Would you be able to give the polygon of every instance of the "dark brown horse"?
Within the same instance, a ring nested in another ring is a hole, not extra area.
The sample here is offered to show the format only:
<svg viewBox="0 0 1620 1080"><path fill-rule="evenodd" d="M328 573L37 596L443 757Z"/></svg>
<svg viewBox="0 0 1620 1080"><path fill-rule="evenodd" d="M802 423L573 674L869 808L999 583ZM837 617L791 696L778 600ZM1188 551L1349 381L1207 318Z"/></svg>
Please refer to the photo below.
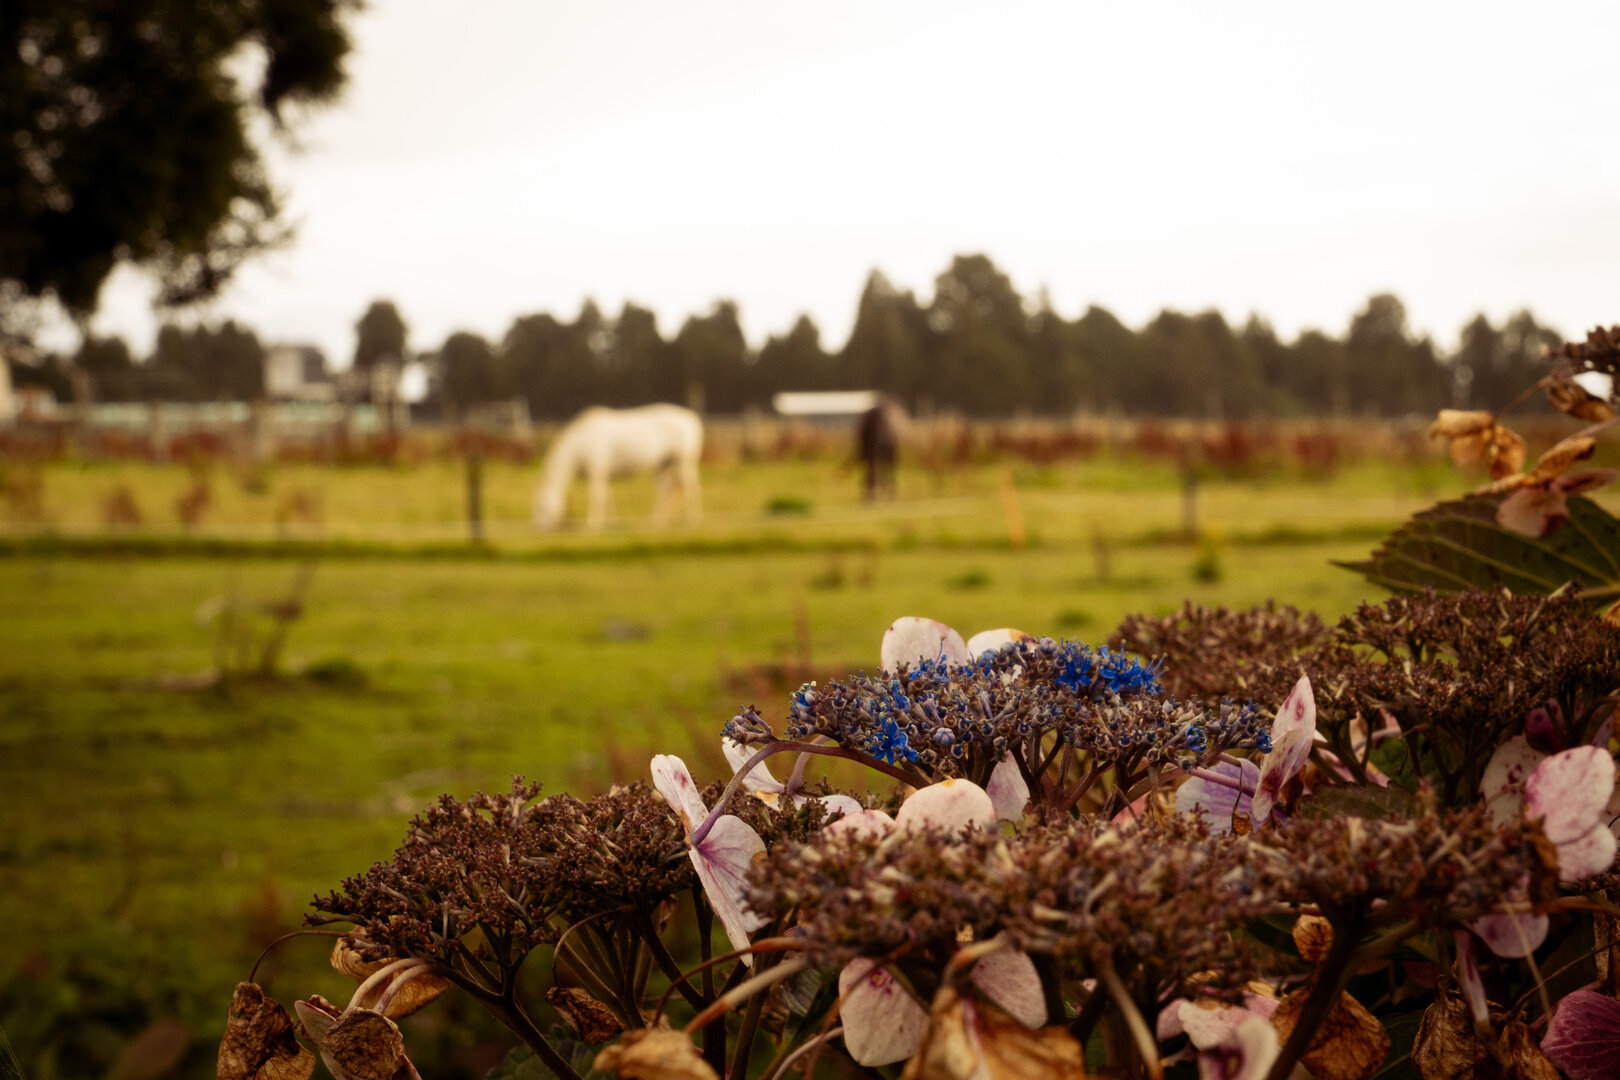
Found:
<svg viewBox="0 0 1620 1080"><path fill-rule="evenodd" d="M860 416L857 423L857 452L865 468L864 490L866 500L873 501L878 497L880 489L885 496L893 498L895 494L895 474L904 419L904 413L900 405L892 399L884 398Z"/></svg>

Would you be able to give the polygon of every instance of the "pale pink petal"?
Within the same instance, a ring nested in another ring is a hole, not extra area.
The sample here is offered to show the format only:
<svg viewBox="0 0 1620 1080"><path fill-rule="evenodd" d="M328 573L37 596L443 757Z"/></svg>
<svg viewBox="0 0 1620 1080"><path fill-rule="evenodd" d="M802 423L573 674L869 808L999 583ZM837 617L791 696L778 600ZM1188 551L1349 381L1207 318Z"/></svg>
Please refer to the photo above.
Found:
<svg viewBox="0 0 1620 1080"><path fill-rule="evenodd" d="M1607 486L1620 477L1620 470L1609 468L1599 468L1571 471L1556 478L1550 483L1553 489L1566 495L1581 494Z"/></svg>
<svg viewBox="0 0 1620 1080"><path fill-rule="evenodd" d="M1163 1042L1184 1032L1179 1013L1180 1008L1189 1002L1184 998L1174 998L1160 1010L1155 1023L1155 1036L1158 1041Z"/></svg>
<svg viewBox="0 0 1620 1080"><path fill-rule="evenodd" d="M1493 822L1499 825L1508 824L1518 820L1524 803L1524 786L1531 774L1547 755L1533 748L1525 736L1520 735L1507 740L1498 747L1487 765L1481 781L1480 794L1486 801L1488 814Z"/></svg>
<svg viewBox="0 0 1620 1080"><path fill-rule="evenodd" d="M880 1066L909 1058L917 1051L928 1023L928 1013L900 983L870 959L853 960L841 970L838 988L842 999L839 1014L844 1027L843 1039L851 1057L863 1066Z"/></svg>
<svg viewBox="0 0 1620 1080"><path fill-rule="evenodd" d="M755 859L764 856L766 846L753 828L734 815L724 815L719 818L701 844L691 849L689 853L708 900L734 948L743 950L749 946L749 934L765 925L770 920L745 909L744 888L747 873ZM745 956L743 961L751 966L751 957Z"/></svg>
<svg viewBox="0 0 1620 1080"><path fill-rule="evenodd" d="M1141 820L1146 811L1147 803L1154 793L1151 789L1129 803L1121 810L1115 814L1109 823L1120 826L1132 826Z"/></svg>
<svg viewBox="0 0 1620 1080"><path fill-rule="evenodd" d="M1229 1040L1240 1023L1252 1015L1248 1010L1240 1006L1220 1004L1212 1001L1202 1002L1186 1001L1180 1007L1178 1017L1182 1028L1195 1048L1203 1050L1218 1046Z"/></svg>
<svg viewBox="0 0 1620 1080"><path fill-rule="evenodd" d="M896 815L895 824L902 831L931 827L949 834L959 833L972 828L990 828L995 826L999 819L994 803L984 789L964 779L951 778L919 789L906 799Z"/></svg>
<svg viewBox="0 0 1620 1080"><path fill-rule="evenodd" d="M880 653L882 670L893 675L902 664L910 666L922 660L944 660L952 664L967 663L971 658L966 645L959 633L945 624L929 618L906 616L893 621L884 636Z"/></svg>
<svg viewBox="0 0 1620 1080"><path fill-rule="evenodd" d="M1472 944L1473 936L1467 930L1454 931L1454 940L1457 951L1457 961L1456 965L1459 984L1472 1016L1478 1023L1488 1020L1489 1007L1478 966L1473 954Z"/></svg>
<svg viewBox="0 0 1620 1080"><path fill-rule="evenodd" d="M1037 1028L1045 1025L1048 1016L1043 987L1033 961L1022 951L1003 949L979 960L970 972L970 978L983 993L1026 1027Z"/></svg>
<svg viewBox="0 0 1620 1080"><path fill-rule="evenodd" d="M665 799L678 816L688 835L708 817L708 811L699 794L695 783L687 767L680 758L672 755L656 755L651 762L651 772L655 788Z"/></svg>
<svg viewBox="0 0 1620 1080"><path fill-rule="evenodd" d="M1533 486L1517 489L1500 503L1496 512L1496 521L1504 528L1522 535L1539 538L1545 536L1569 518L1565 494Z"/></svg>
<svg viewBox="0 0 1620 1080"><path fill-rule="evenodd" d="M1032 636L1021 631L1010 628L999 628L991 630L980 631L967 640L966 647L969 657L975 659L985 652L999 649L1003 646Z"/></svg>
<svg viewBox="0 0 1620 1080"><path fill-rule="evenodd" d="M1616 838L1608 827L1606 807L1615 790L1615 763L1606 749L1582 745L1551 756L1538 765L1525 784L1525 817L1541 820L1546 836L1557 847L1560 877L1565 880L1578 880L1611 868L1616 852Z"/></svg>
<svg viewBox="0 0 1620 1080"><path fill-rule="evenodd" d="M1302 675L1278 710L1271 731L1273 742L1280 736L1299 730L1307 732L1306 746L1314 738L1316 730L1316 710L1313 691L1309 678Z"/></svg>
<svg viewBox="0 0 1620 1080"><path fill-rule="evenodd" d="M993 804L999 820L1022 822L1030 797L1030 791L1021 771L1010 754L1001 759L989 778L985 789Z"/></svg>
<svg viewBox="0 0 1620 1080"><path fill-rule="evenodd" d="M762 762L753 768L742 782L743 789L758 797L768 794L779 797L785 786L771 774L767 765ZM729 738L722 738L722 750L734 774L742 768L758 749L744 746ZM775 799L767 800L775 806Z"/></svg>
<svg viewBox="0 0 1620 1080"><path fill-rule="evenodd" d="M810 797L806 796L795 796L794 801L797 806L809 802L818 802L827 814L843 814L845 818L865 812L863 805L851 796L840 794Z"/></svg>
<svg viewBox="0 0 1620 1080"><path fill-rule="evenodd" d="M880 838L894 829L895 823L886 813L876 810L861 809L850 813L826 826L824 830L828 834L848 832L864 838Z"/></svg>
<svg viewBox="0 0 1620 1080"><path fill-rule="evenodd" d="M1268 1075L1280 1051L1279 1040L1275 1029L1269 1021L1258 1016L1250 1015L1237 1025L1229 1040L1199 1054L1200 1080L1261 1080Z"/></svg>
<svg viewBox="0 0 1620 1080"><path fill-rule="evenodd" d="M1220 761L1207 770L1229 778L1231 782L1227 784L1195 774L1177 789L1175 807L1177 813L1201 815L1213 832L1231 832L1234 810L1252 815L1253 793L1257 790L1261 770L1253 762L1245 760L1240 765Z"/></svg>
<svg viewBox="0 0 1620 1080"><path fill-rule="evenodd" d="M1468 925L1496 955L1506 958L1521 958L1534 952L1545 940L1549 927L1548 916L1540 914L1500 914L1482 916L1471 921Z"/></svg>
<svg viewBox="0 0 1620 1080"><path fill-rule="evenodd" d="M1540 1047L1543 1054L1573 1080L1613 1080L1620 1075L1620 1001L1590 990L1577 990L1564 997L1557 1006Z"/></svg>

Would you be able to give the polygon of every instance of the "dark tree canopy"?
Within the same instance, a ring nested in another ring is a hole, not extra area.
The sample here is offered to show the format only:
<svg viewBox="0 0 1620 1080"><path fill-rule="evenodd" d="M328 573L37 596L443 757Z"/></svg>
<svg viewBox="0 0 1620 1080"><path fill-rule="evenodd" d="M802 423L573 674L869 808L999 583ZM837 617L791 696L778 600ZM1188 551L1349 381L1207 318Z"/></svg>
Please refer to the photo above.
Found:
<svg viewBox="0 0 1620 1080"><path fill-rule="evenodd" d="M380 361L404 362L406 354L407 327L395 304L387 300L377 300L371 304L356 325L357 342L352 365L358 370L369 370Z"/></svg>
<svg viewBox="0 0 1620 1080"><path fill-rule="evenodd" d="M214 296L245 259L281 238L277 200L248 127L254 111L263 109L279 122L284 105L328 101L344 83L343 61L352 44L344 22L359 0L215 0L206 4L165 0L0 0L0 284L31 298L54 296L75 315L93 313L104 279L123 260L153 269L162 283L160 303L177 306ZM255 86L238 77L262 60Z"/></svg>

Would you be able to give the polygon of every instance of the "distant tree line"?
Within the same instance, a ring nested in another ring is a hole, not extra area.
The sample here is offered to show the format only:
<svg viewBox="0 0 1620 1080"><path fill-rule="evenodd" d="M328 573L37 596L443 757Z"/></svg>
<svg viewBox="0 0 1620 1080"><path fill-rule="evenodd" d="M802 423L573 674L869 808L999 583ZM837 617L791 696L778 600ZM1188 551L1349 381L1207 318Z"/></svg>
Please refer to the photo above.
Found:
<svg viewBox="0 0 1620 1080"><path fill-rule="evenodd" d="M877 389L892 394L914 411L949 410L972 416L1064 415L1079 411L1199 417L1326 415L1398 415L1505 402L1544 373L1543 352L1562 338L1524 311L1497 326L1481 314L1463 328L1457 352L1448 356L1411 330L1403 303L1388 293L1371 297L1339 337L1311 329L1286 342L1258 315L1235 327L1216 311L1188 314L1166 310L1137 330L1095 305L1071 321L1054 310L1047 297L1022 297L988 257L959 255L936 280L933 298L926 304L874 271L864 285L850 337L839 350L829 352L808 315L753 350L744 337L735 302L721 301L705 314L690 316L666 339L653 312L631 302L610 318L589 300L571 321L545 313L518 316L498 342L467 331L453 333L436 349L419 355L432 372L427 410L453 418L483 403L523 398L535 417L564 418L592 404L626 406L658 401L689 403L715 414L768 406L773 393L789 390ZM253 333L228 321L218 328L163 328L152 357L138 363L120 339L87 339L72 361L92 378L98 400L208 400L252 398L262 391L265 350ZM407 357L405 321L391 302L377 301L358 321L354 367Z"/></svg>

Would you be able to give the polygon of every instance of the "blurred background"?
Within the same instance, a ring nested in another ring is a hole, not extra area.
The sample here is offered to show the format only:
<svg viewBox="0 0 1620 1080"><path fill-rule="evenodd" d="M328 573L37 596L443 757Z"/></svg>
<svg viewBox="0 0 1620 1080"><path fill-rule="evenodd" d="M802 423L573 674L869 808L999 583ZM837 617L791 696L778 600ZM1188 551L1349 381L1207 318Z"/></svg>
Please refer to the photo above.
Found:
<svg viewBox="0 0 1620 1080"><path fill-rule="evenodd" d="M1329 561L1361 558L1411 513L1479 484L1425 437L1436 409L1502 407L1545 372L1544 349L1615 318L1620 269L1620 145L1606 137L1620 85L1588 52L1620 31L1612 4L1544 4L1535 14L1450 3L1319 9L1295 4L591 3L300 0L17 0L0 7L0 1022L30 1078L209 1076L229 994L267 942L297 925L311 895L385 857L435 794L502 787L515 772L579 794L644 777L651 752L681 753L705 780L724 775L719 726L745 704L778 721L795 686L875 667L883 628L901 614L1104 642L1125 613L1276 600L1335 617L1382 592ZM568 487L562 527L542 532L531 518L544 460L581 409L681 404L702 416L701 516L671 512L651 471L615 479L606 523L591 527L583 482ZM464 1005L446 1001L405 1023L424 1076L483 1076L506 1048ZM259 975L274 997L347 996L317 940L277 950ZM1536 398L1514 414L1534 456L1571 429Z"/></svg>

